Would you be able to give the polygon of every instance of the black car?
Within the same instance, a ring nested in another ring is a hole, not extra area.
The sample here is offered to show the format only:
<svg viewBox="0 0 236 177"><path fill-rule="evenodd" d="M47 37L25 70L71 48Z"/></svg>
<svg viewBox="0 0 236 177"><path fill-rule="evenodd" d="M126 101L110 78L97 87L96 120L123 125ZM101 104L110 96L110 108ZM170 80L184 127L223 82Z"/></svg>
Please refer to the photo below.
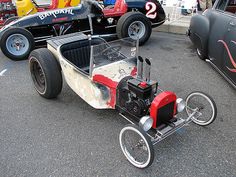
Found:
<svg viewBox="0 0 236 177"><path fill-rule="evenodd" d="M214 5L212 9L205 10L203 14L199 14L192 17L188 34L191 40L195 46L198 56L202 59L207 61L213 65L215 69L221 73L236 89L236 14L236 0L217 0Z"/></svg>
<svg viewBox="0 0 236 177"><path fill-rule="evenodd" d="M90 33L100 35L104 35L117 34L118 38L131 37L135 37L138 35L140 39L140 44L144 44L149 38L153 27L157 27L165 22L165 14L163 9L157 0L142 0L138 1L128 0L117 0L114 6L103 7L97 2L93 0L87 0L75 7L71 7L41 12L32 15L26 16L12 22L0 29L0 46L3 53L8 57L14 60L26 59L29 54L34 48L35 45L39 46L46 43L46 40L52 37L77 32Z"/></svg>

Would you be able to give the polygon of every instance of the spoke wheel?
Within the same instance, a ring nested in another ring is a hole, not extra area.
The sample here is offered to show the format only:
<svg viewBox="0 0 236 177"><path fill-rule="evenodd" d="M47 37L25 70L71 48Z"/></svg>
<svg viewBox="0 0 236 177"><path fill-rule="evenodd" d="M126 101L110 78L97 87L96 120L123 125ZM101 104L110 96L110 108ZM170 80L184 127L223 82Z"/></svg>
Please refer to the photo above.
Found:
<svg viewBox="0 0 236 177"><path fill-rule="evenodd" d="M202 92L194 92L190 94L189 94L186 99L186 111L188 115L188 116L194 112L195 111L196 111L195 115L192 118L193 122L197 124L202 126L206 126L212 123L215 119L217 115L217 108L215 103L213 99L208 95Z"/></svg>
<svg viewBox="0 0 236 177"><path fill-rule="evenodd" d="M136 167L141 168L145 168L151 165L153 161L154 157L154 153L153 146L150 140L150 139L144 131L139 127L135 125L126 125L121 131L119 137L120 145L122 150L128 161Z"/></svg>

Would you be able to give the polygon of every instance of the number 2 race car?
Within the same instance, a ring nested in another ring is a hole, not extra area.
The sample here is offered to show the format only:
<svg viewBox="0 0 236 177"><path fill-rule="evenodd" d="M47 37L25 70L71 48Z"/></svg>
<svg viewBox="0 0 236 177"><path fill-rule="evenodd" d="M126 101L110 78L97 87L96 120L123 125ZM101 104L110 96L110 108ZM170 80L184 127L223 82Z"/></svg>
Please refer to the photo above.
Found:
<svg viewBox="0 0 236 177"><path fill-rule="evenodd" d="M54 36L58 36L70 33L81 31L88 34L89 33L97 35L104 35L117 34L119 38L130 37L136 36L138 34L140 37L140 44L144 44L149 38L151 34L152 28L161 25L165 20L165 14L163 9L157 0L142 0L138 1L126 0L117 0L114 6L102 7L98 2L91 0L87 0L75 7L71 7L60 9L41 12L32 15L26 16L14 21L0 29L0 46L3 53L8 57L14 60L20 60L25 59L34 48L35 46L39 46L45 43L46 40Z"/></svg>
<svg viewBox="0 0 236 177"><path fill-rule="evenodd" d="M119 138L121 148L126 158L135 166L139 168L145 168L152 164L154 157L153 145L157 143L192 121L197 124L203 126L209 125L215 120L217 113L217 109L215 103L211 97L201 92L193 92L187 96L186 101L177 97L175 93L168 91L162 91L156 81L150 80L150 73L151 63L149 59L143 59L138 53L139 40L135 41L130 38L126 38L111 42L107 42L101 38L88 36L82 33L76 33L53 38L47 42L47 49L43 48L32 51L29 57L30 70L32 79L36 90L41 96L48 99L57 97L62 89L62 72L65 80L71 89L90 105L97 109L116 109L120 115L131 123L123 128L120 133ZM180 117L180 113L186 109L187 117Z"/></svg>

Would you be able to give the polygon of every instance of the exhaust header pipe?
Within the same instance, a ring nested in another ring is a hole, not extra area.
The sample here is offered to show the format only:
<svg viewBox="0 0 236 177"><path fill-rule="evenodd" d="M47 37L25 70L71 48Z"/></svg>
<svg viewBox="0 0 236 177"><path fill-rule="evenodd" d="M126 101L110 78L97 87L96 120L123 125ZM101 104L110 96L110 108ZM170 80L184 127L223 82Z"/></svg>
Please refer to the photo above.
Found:
<svg viewBox="0 0 236 177"><path fill-rule="evenodd" d="M143 58L140 56L138 56L137 59L137 79L138 79L142 80L143 78Z"/></svg>
<svg viewBox="0 0 236 177"><path fill-rule="evenodd" d="M150 77L151 63L149 59L147 57L145 60L146 65L145 66L144 80L145 81L148 83L150 82Z"/></svg>

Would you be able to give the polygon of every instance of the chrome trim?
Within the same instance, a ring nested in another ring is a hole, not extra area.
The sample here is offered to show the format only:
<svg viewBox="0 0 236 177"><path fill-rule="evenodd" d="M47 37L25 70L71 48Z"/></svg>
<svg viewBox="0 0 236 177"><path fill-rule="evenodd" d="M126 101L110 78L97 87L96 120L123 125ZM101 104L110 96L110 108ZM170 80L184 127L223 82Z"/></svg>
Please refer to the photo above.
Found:
<svg viewBox="0 0 236 177"><path fill-rule="evenodd" d="M50 36L46 36L36 37L34 38L35 40L40 39L51 37L53 37L53 35L48 35Z"/></svg>
<svg viewBox="0 0 236 177"><path fill-rule="evenodd" d="M196 109L194 109L192 114L191 114L185 119L181 118L177 118L177 120L178 121L174 122L173 121L174 127L168 125L168 126L159 131L160 130L156 130L156 131L155 138L154 136L151 140L153 144L154 145L166 138L173 134L174 133L178 130L187 125L191 122L192 122L192 117L199 111Z"/></svg>
<svg viewBox="0 0 236 177"><path fill-rule="evenodd" d="M109 26L104 27L106 28L112 28L118 26L116 25L113 25Z"/></svg>
<svg viewBox="0 0 236 177"><path fill-rule="evenodd" d="M92 37L90 36L92 35L88 35L88 37L90 48L90 59L89 72L89 76L92 77L93 65L94 65L93 58L93 50L94 52L93 47L91 44Z"/></svg>
<svg viewBox="0 0 236 177"><path fill-rule="evenodd" d="M166 21L166 19L157 23L152 23L152 27L154 25L156 25L160 24Z"/></svg>
<svg viewBox="0 0 236 177"><path fill-rule="evenodd" d="M125 119L132 124L136 124L124 115L121 113L118 114L123 117Z"/></svg>
<svg viewBox="0 0 236 177"><path fill-rule="evenodd" d="M92 35L93 33L93 28L91 15L88 15L89 23L90 28L91 32Z"/></svg>
<svg viewBox="0 0 236 177"><path fill-rule="evenodd" d="M50 36L46 36L38 38L40 39L34 38L35 42L35 43L45 41L53 37L52 35Z"/></svg>
<svg viewBox="0 0 236 177"><path fill-rule="evenodd" d="M26 14L29 15L33 10L33 8L29 10Z"/></svg>
<svg viewBox="0 0 236 177"><path fill-rule="evenodd" d="M215 70L216 68L216 71L220 73L233 87L235 89L236 89L236 85L221 71L210 59L206 59L206 62L210 63L213 67Z"/></svg>
<svg viewBox="0 0 236 177"><path fill-rule="evenodd" d="M151 63L149 59L147 57L145 60L145 70L143 78L147 83L150 83L150 77Z"/></svg>
<svg viewBox="0 0 236 177"><path fill-rule="evenodd" d="M92 37L107 37L118 36L115 34L106 34L102 35L92 35Z"/></svg>
<svg viewBox="0 0 236 177"><path fill-rule="evenodd" d="M137 56L137 79L138 79L142 80L143 78L143 58L141 56Z"/></svg>
<svg viewBox="0 0 236 177"><path fill-rule="evenodd" d="M83 31L79 31L83 33L91 32L91 30L87 30Z"/></svg>

